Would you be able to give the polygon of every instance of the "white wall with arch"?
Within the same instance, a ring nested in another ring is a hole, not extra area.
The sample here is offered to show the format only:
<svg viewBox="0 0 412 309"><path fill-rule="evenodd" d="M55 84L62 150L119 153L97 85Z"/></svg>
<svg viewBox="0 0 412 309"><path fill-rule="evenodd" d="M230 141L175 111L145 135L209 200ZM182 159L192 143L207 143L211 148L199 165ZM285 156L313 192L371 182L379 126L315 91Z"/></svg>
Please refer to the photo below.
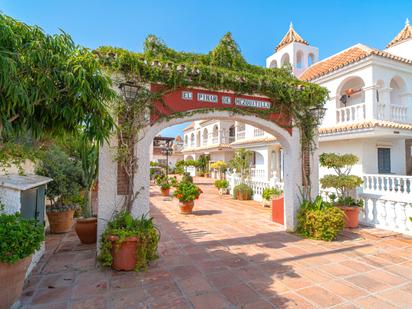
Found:
<svg viewBox="0 0 412 309"><path fill-rule="evenodd" d="M137 217L150 211L149 204L149 174L148 167L150 158L149 149L153 139L159 132L168 127L185 122L195 121L201 119L227 120L238 121L252 125L265 131L277 137L278 142L281 144L284 152L285 168L284 174L285 192L285 228L292 231L296 226L296 213L299 206L299 192L298 188L301 184L302 180L301 168L300 135L298 128L292 128L292 136L284 129L272 122L253 115L241 115L235 114L229 111L220 111L218 110L205 113L164 121L160 121L151 126L146 127L142 133L143 138L139 142L135 149L136 155L139 159L138 163L139 167L135 181L135 192L139 192L133 208L133 215ZM101 148L99 162L99 197L98 199L99 209L98 232L100 236L106 225L115 210L120 208L123 200L122 196L117 195L117 163L115 162L113 149L117 143L116 136L112 135L109 143L104 144ZM311 161L312 171L311 178L312 186L312 194L317 194L318 190L318 163L316 155Z"/></svg>

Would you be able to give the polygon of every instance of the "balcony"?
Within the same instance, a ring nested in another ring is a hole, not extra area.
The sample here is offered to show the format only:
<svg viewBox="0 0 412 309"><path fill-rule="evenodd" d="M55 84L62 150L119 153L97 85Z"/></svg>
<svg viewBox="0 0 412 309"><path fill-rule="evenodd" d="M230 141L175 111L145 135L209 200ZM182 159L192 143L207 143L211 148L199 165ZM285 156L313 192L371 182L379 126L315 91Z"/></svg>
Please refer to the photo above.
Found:
<svg viewBox="0 0 412 309"><path fill-rule="evenodd" d="M377 112L377 116L379 120L389 120L389 121L405 123L408 122L407 109L407 107L402 105L394 104L389 104L382 103L378 104Z"/></svg>
<svg viewBox="0 0 412 309"><path fill-rule="evenodd" d="M237 132L236 136L236 140L241 140L245 139L245 131L240 131L238 132Z"/></svg>
<svg viewBox="0 0 412 309"><path fill-rule="evenodd" d="M264 130L258 128L254 128L254 135L255 137L259 137L264 135Z"/></svg>
<svg viewBox="0 0 412 309"><path fill-rule="evenodd" d="M359 121L366 119L366 104L364 103L360 103L362 104L358 104L351 106L336 109L336 123L338 124L354 122Z"/></svg>
<svg viewBox="0 0 412 309"><path fill-rule="evenodd" d="M412 196L412 176L398 175L371 174L370 174L364 174L362 178L363 180L363 192L365 193L386 194L405 195Z"/></svg>

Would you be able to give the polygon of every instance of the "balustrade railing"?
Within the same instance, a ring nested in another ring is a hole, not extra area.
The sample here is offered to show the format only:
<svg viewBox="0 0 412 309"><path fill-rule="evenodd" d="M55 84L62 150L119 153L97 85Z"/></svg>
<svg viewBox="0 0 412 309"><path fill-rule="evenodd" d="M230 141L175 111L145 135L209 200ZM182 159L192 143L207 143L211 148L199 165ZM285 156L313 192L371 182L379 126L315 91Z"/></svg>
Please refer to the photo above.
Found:
<svg viewBox="0 0 412 309"><path fill-rule="evenodd" d="M237 132L236 137L237 140L240 140L245 139L245 131L239 131L241 132Z"/></svg>
<svg viewBox="0 0 412 309"><path fill-rule="evenodd" d="M265 177L265 171L264 169L252 168L250 170L250 176L253 178L257 178L264 179Z"/></svg>
<svg viewBox="0 0 412 309"><path fill-rule="evenodd" d="M390 107L390 112L391 120L397 122L406 122L407 120L407 107L400 105L391 104Z"/></svg>
<svg viewBox="0 0 412 309"><path fill-rule="evenodd" d="M218 136L213 136L212 139L212 144L217 144L218 142Z"/></svg>
<svg viewBox="0 0 412 309"><path fill-rule="evenodd" d="M254 128L254 136L256 137L263 136L264 134L264 130L258 128Z"/></svg>
<svg viewBox="0 0 412 309"><path fill-rule="evenodd" d="M362 176L363 182L363 192L366 193L385 194L389 194L394 193L404 195L412 195L412 176L395 175L373 174L365 174Z"/></svg>
<svg viewBox="0 0 412 309"><path fill-rule="evenodd" d="M345 123L358 121L363 120L366 118L366 107L365 103L361 103L363 104L358 104L351 106L336 109L336 122L339 123Z"/></svg>

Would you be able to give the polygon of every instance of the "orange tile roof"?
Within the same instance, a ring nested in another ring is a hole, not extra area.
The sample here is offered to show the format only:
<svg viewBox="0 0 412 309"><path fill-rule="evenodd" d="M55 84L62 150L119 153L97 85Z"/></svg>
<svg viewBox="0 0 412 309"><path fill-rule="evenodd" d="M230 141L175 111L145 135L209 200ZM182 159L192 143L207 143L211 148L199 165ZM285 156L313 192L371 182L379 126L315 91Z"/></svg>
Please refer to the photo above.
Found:
<svg viewBox="0 0 412 309"><path fill-rule="evenodd" d="M354 130L374 128L378 127L385 128L405 130L412 130L412 124L406 124L380 120L370 120L368 121L356 122L345 124L329 127L323 127L319 128L319 134L327 134L345 132Z"/></svg>
<svg viewBox="0 0 412 309"><path fill-rule="evenodd" d="M253 138L245 139L234 141L236 142L231 143L232 146L248 144L254 144L259 143L272 142L277 140L276 137L272 136L273 137L265 136L267 137Z"/></svg>
<svg viewBox="0 0 412 309"><path fill-rule="evenodd" d="M192 123L191 123L186 127L182 130L184 131L194 128L195 125L193 121Z"/></svg>
<svg viewBox="0 0 412 309"><path fill-rule="evenodd" d="M294 30L293 25L292 23L291 23L288 31L280 42L275 49L275 51L279 51L282 48L293 42L296 42L301 43L307 45L309 45L307 41L306 41Z"/></svg>
<svg viewBox="0 0 412 309"><path fill-rule="evenodd" d="M388 48L400 43L405 40L410 39L412 38L412 28L409 22L409 19L407 19L404 27L387 46L386 48Z"/></svg>
<svg viewBox="0 0 412 309"><path fill-rule="evenodd" d="M390 53L378 50L361 44L358 44L354 46L339 53L314 64L305 70L298 78L302 80L309 81L315 79L333 72L353 63L355 63L363 59L372 55L375 55L394 60L409 64L412 64L412 60L407 59L394 55Z"/></svg>

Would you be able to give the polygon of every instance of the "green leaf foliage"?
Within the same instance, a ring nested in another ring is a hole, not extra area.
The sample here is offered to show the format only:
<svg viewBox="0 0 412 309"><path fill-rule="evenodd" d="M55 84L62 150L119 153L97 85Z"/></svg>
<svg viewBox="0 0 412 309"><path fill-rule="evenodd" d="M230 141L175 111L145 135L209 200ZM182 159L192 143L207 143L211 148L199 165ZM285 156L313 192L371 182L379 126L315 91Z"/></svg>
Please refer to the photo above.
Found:
<svg viewBox="0 0 412 309"><path fill-rule="evenodd" d="M160 233L153 222L153 218L149 218L145 216L136 219L132 217L132 215L126 212L121 212L116 214L108 224L106 229L101 237L100 252L98 259L103 266L110 267L112 264L113 258L111 252L112 248L117 251L119 247L128 237L135 237L139 238L136 254L137 257L135 271L146 270L150 263L152 261L158 258L157 249L160 238ZM113 242L109 240L109 236L118 236L119 240Z"/></svg>
<svg viewBox="0 0 412 309"><path fill-rule="evenodd" d="M44 239L44 227L36 221L22 218L19 214L0 214L0 262L13 264L26 257L31 255L40 248L40 244Z"/></svg>
<svg viewBox="0 0 412 309"><path fill-rule="evenodd" d="M57 146L53 146L49 150L44 152L36 167L36 173L54 179L48 185L46 194L53 206L58 207L64 206L69 206L77 207L72 203L73 199L78 196L83 185L83 179L84 177L81 162L69 157L62 149Z"/></svg>
<svg viewBox="0 0 412 309"><path fill-rule="evenodd" d="M240 184L236 186L235 186L233 190L233 198L237 199L238 193L243 194L245 194L247 197L247 199L251 199L253 195L253 189L249 186L245 184Z"/></svg>
<svg viewBox="0 0 412 309"><path fill-rule="evenodd" d="M180 202L189 202L199 198L200 194L204 192L196 185L191 182L185 181L181 181L177 187L173 194Z"/></svg>
<svg viewBox="0 0 412 309"><path fill-rule="evenodd" d="M214 183L215 187L219 189L227 189L229 187L229 183L228 180L223 179L221 180L216 180Z"/></svg>
<svg viewBox="0 0 412 309"><path fill-rule="evenodd" d="M297 228L297 232L304 237L322 240L331 241L335 239L344 228L344 212L331 204L323 201L319 195L314 201L303 201L297 215L298 224Z"/></svg>
<svg viewBox="0 0 412 309"><path fill-rule="evenodd" d="M264 188L262 192L262 198L266 200L270 200L274 197L277 197L282 195L283 191L279 188L275 187L270 187L272 188Z"/></svg>
<svg viewBox="0 0 412 309"><path fill-rule="evenodd" d="M111 88L111 80L102 72L94 54L88 49L75 45L70 36L63 32L56 35L46 35L40 27L27 25L1 13L0 16L0 86L2 94L0 98L0 135L6 136L10 134L23 133L29 130L35 137L47 133L60 135L64 132L75 132L79 127L83 127L87 136L101 141L108 136L113 126L113 121L108 109L108 102L114 98L115 94Z"/></svg>

